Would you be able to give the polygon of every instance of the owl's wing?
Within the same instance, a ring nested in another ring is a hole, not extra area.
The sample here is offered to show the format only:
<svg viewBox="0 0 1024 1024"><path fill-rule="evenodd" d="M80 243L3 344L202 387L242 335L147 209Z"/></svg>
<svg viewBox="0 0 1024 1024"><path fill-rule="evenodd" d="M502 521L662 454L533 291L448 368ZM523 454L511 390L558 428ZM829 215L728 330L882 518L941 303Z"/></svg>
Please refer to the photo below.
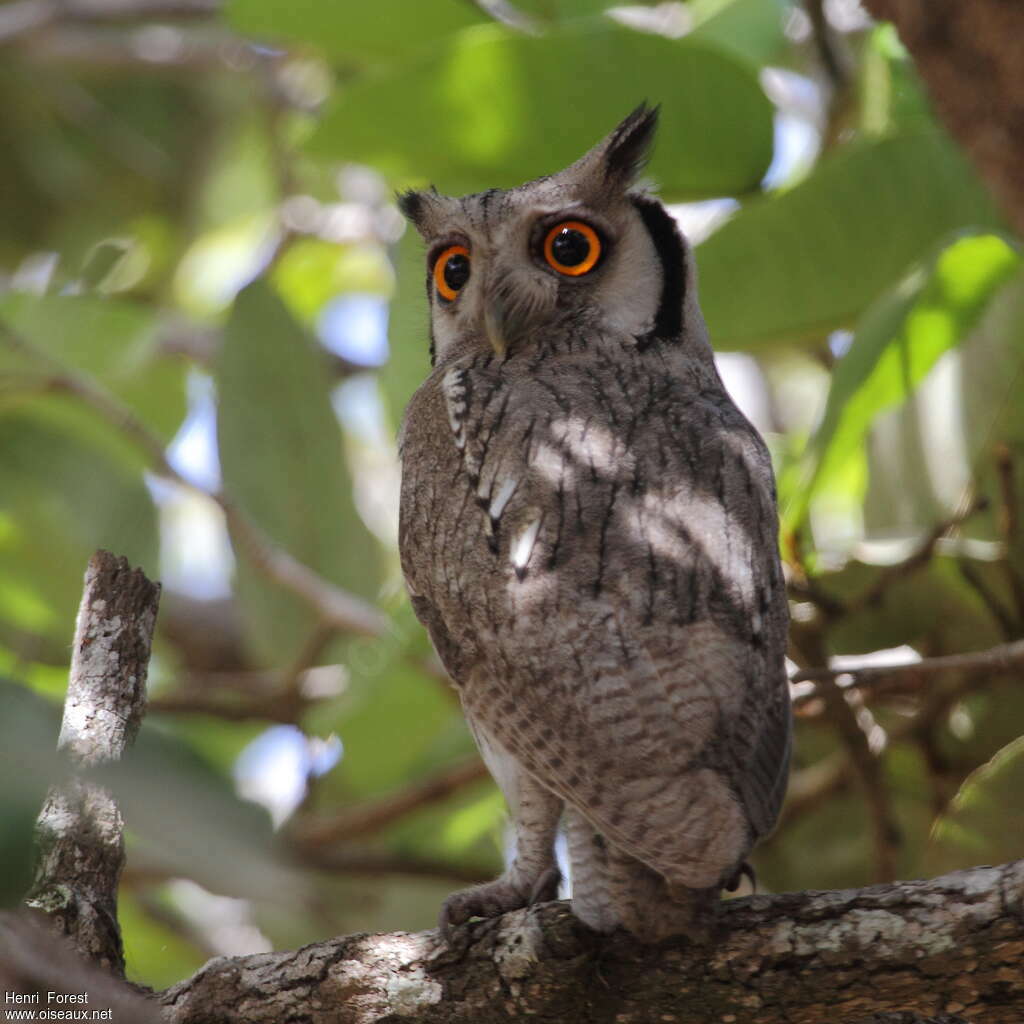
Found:
<svg viewBox="0 0 1024 1024"><path fill-rule="evenodd" d="M775 714L764 707L745 648L711 621L695 623L675 636L647 634L608 605L583 600L569 642L560 635L549 635L549 668L543 667L543 654L510 632L499 636L492 655L462 690L466 711L518 757L533 775L584 814L602 835L681 885L697 889L721 884L745 858L756 838L774 824L788 766L788 711ZM574 670L565 674L563 655L567 646ZM525 654L534 664L516 665Z"/></svg>
<svg viewBox="0 0 1024 1024"><path fill-rule="evenodd" d="M620 373L615 384L586 372L546 381L542 365L518 380L471 366L451 369L409 407L418 429L405 431L401 539L403 565L423 617L459 687L467 714L518 758L535 777L586 816L602 835L681 885L696 888L721 884L775 820L788 766L789 716L783 659L787 612L776 550L774 499L767 457L756 435L721 393L679 395L647 376ZM441 430L455 443L435 443Z"/></svg>

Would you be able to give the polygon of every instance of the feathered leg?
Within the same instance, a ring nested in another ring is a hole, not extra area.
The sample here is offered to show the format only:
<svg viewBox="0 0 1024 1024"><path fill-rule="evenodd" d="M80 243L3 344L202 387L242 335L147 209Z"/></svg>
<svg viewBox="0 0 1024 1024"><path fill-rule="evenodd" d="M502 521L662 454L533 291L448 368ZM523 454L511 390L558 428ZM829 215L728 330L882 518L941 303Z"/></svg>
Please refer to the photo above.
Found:
<svg viewBox="0 0 1024 1024"><path fill-rule="evenodd" d="M505 872L494 881L454 893L445 900L440 913L439 927L444 937L450 941L454 927L474 917L489 918L536 903L556 899L560 876L554 856L554 842L563 802L539 783L508 753L475 727L474 734L483 757L506 799L515 831L515 854Z"/></svg>

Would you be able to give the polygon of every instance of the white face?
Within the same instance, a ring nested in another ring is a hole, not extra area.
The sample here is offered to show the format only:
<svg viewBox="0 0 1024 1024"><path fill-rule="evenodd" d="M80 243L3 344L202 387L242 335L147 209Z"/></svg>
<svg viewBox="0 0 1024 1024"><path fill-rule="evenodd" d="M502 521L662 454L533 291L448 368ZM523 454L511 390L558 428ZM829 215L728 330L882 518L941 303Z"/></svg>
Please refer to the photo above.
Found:
<svg viewBox="0 0 1024 1024"><path fill-rule="evenodd" d="M499 354L514 354L525 346L542 343L545 335L568 324L583 331L598 329L635 337L651 330L662 289L662 268L655 245L629 196L599 206L579 196L578 189L551 179L508 192L488 193L449 201L442 230L428 240L427 265L435 355L440 363L451 353L489 344Z"/></svg>
<svg viewBox="0 0 1024 1024"><path fill-rule="evenodd" d="M436 363L459 354L492 350L500 356L511 356L528 347L543 355L546 347L575 337L584 342L596 332L621 338L624 345L655 332L681 335L681 312L686 293L685 246L665 212L653 201L631 190L653 139L657 112L641 106L580 160L559 173L507 191L493 190L461 198L448 198L433 191L405 193L399 203L427 242L428 288Z"/></svg>

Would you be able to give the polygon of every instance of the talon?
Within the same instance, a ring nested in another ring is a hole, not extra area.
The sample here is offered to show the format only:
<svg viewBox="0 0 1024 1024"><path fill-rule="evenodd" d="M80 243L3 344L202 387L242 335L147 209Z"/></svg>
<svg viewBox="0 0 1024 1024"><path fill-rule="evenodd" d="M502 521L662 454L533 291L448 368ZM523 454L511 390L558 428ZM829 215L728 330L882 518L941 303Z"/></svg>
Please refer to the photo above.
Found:
<svg viewBox="0 0 1024 1024"><path fill-rule="evenodd" d="M726 883L724 887L728 892L735 892L739 887L743 878L746 877L750 881L752 890L756 893L757 887L757 883L756 874L752 866L748 862L744 861L737 869L731 878Z"/></svg>

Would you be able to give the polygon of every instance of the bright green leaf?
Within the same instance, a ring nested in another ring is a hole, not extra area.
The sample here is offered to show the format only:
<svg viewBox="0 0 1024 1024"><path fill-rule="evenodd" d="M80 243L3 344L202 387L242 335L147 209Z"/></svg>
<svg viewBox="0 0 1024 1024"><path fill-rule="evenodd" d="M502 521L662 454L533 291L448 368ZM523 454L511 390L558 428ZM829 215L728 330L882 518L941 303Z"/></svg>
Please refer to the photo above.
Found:
<svg viewBox="0 0 1024 1024"><path fill-rule="evenodd" d="M845 149L821 163L805 181L788 191L751 202L697 249L702 305L715 346L721 349L756 349L804 339L819 339L833 329L850 325L894 281L951 233L966 228L999 226L993 206L961 156L945 137L934 132L879 140Z"/></svg>
<svg viewBox="0 0 1024 1024"><path fill-rule="evenodd" d="M994 295L1020 266L1020 255L998 236L982 235L960 239L941 251L930 266L918 268L866 312L851 346L835 368L823 420L808 446L807 457L799 471L803 482L798 488L789 483L784 490L795 496L784 517L791 530L800 524L819 484L841 468L849 457L859 449L875 416L910 397L941 355L964 340Z"/></svg>
<svg viewBox="0 0 1024 1024"><path fill-rule="evenodd" d="M772 108L748 64L696 39L673 40L628 29L606 20L584 23L539 36L515 35L494 25L462 32L437 53L357 81L337 95L308 146L315 155L372 163L397 182L433 182L450 194L517 185L570 164L603 137L643 99L662 104L662 124L649 171L667 197L698 197L747 192L757 186L772 156Z"/></svg>
<svg viewBox="0 0 1024 1024"><path fill-rule="evenodd" d="M330 300L342 293L360 292L387 296L393 287L393 274L381 247L367 244L339 245L312 238L304 238L289 246L273 268L272 279L293 314L302 322L312 323Z"/></svg>

